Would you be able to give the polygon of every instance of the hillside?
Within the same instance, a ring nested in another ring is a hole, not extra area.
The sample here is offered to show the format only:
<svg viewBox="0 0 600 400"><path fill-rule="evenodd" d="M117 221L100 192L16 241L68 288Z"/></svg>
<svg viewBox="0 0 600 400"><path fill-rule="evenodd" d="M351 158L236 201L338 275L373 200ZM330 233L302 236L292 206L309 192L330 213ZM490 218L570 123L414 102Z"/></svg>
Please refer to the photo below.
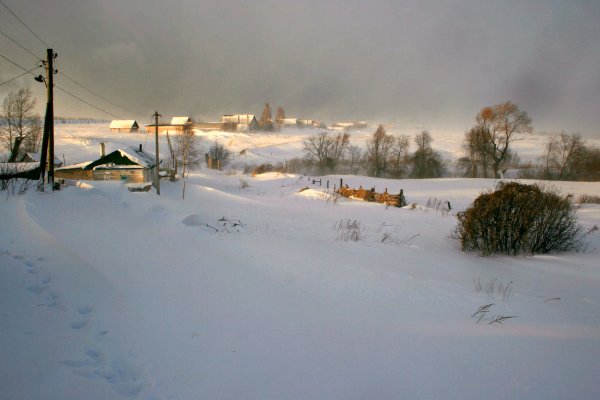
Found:
<svg viewBox="0 0 600 400"><path fill-rule="evenodd" d="M52 399L82 398L91 399L380 399L403 398L442 399L597 399L600 393L597 371L600 366L600 234L591 235L584 252L558 255L507 257L485 257L463 253L451 235L456 223L455 213L467 207L481 191L494 187L494 179L387 180L353 176L329 176L322 179L356 186L385 188L396 194L401 188L412 207L396 208L335 197L305 176L271 173L253 177L239 172L198 170L188 177L183 200L183 181L161 183L161 194L131 192L120 182L86 182L71 185L60 191L6 197L0 204L0 354L0 387L5 398ZM154 146L151 136L113 135L95 127L65 126L57 133L57 153L73 163L97 158L100 142L108 143L107 151L126 145ZM203 145L219 141L259 162L299 156L303 136L301 131L282 135L212 134ZM600 195L600 183L555 182L564 193ZM583 205L578 212L579 221L586 229L600 224L600 205ZM428 200L450 201L453 210L427 208ZM491 303L489 316L477 322L476 310ZM348 224L356 227L357 240L348 240ZM492 316L514 316L504 322L491 324Z"/></svg>

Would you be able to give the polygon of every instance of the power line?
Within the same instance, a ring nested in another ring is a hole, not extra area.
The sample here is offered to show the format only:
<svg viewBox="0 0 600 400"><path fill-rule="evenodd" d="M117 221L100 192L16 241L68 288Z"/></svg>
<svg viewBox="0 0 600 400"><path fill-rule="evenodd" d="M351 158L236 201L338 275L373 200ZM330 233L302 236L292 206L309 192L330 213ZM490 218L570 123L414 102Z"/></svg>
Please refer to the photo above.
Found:
<svg viewBox="0 0 600 400"><path fill-rule="evenodd" d="M22 49L24 50L37 59L41 59L43 58L39 57L34 53L22 45L14 39L1 30L0 29L0 34L1 34L18 46Z"/></svg>
<svg viewBox="0 0 600 400"><path fill-rule="evenodd" d="M100 111L119 119L123 119L122 118L99 107L93 104L66 90L55 84L54 87L84 103ZM1 54L0 53L0 57L1 57L9 62L25 71L21 76L28 73L35 77L35 75L31 71L35 70L37 67L31 70L27 70L27 69L18 64ZM13 78L13 80L15 79L17 78Z"/></svg>
<svg viewBox="0 0 600 400"><path fill-rule="evenodd" d="M31 71L27 70L27 68L23 67L15 62L11 60L5 56L1 54L0 53L0 57L1 57L12 64L25 71L27 72L25 73L29 73L34 76L35 76L32 72L31 74L32 69ZM0 1L1 3L1 0Z"/></svg>
<svg viewBox="0 0 600 400"><path fill-rule="evenodd" d="M101 99L107 103L133 114L143 115L141 114L128 109L127 108L112 101L97 93L69 76L63 72L60 72L62 76ZM0 34L1 34L22 49L37 59L39 60L43 59L4 32L0 29ZM8 7L2 0L0 0L0 3L16 18L37 38L48 47L50 47L37 35L11 10ZM89 105L110 115L112 114L97 107L81 99L64 89L60 88L60 89L84 102ZM7 58L3 57L10 62L25 70L25 69ZM17 77L3 83L2 85L18 78ZM25 75L24 73L18 77Z"/></svg>
<svg viewBox="0 0 600 400"><path fill-rule="evenodd" d="M22 24L37 38L40 42L46 46L46 48L50 48L52 46L50 46L44 41L26 24L1 0L0 1L0 3Z"/></svg>
<svg viewBox="0 0 600 400"><path fill-rule="evenodd" d="M69 95L82 102L92 107L113 117L118 119L122 119L122 117L120 117L101 108L85 100L84 100L78 96L55 84L54 87Z"/></svg>
<svg viewBox="0 0 600 400"><path fill-rule="evenodd" d="M33 73L31 72L38 68L39 67L36 67L19 75L15 77L4 82L0 83L0 86L2 86L11 82L29 73Z"/></svg>
<svg viewBox="0 0 600 400"><path fill-rule="evenodd" d="M110 104L118 108L133 114L139 115L143 115L142 113L138 113L128 109L127 108L112 101L102 96L69 76L63 72L61 72L61 75L77 85L91 93L97 97Z"/></svg>

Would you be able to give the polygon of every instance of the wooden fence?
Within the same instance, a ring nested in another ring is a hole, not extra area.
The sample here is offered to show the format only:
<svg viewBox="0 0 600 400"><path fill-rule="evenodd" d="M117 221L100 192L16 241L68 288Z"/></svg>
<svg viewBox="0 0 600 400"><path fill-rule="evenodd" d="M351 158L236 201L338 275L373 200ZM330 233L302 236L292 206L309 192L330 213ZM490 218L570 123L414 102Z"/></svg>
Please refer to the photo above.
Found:
<svg viewBox="0 0 600 400"><path fill-rule="evenodd" d="M379 193L375 192L375 188L369 189L371 190L363 189L361 185L358 190L350 188L346 185L339 188L337 192L344 197L360 199L366 201L380 203L396 207L402 207L406 205L406 201L402 189L398 195L388 194L387 187L383 193Z"/></svg>

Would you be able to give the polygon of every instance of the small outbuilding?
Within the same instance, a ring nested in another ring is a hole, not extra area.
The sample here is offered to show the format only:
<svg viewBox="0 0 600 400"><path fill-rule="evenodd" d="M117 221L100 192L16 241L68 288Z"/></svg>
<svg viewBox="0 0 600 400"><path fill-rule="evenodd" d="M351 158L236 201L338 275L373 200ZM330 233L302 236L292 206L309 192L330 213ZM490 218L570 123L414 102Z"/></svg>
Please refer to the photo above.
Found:
<svg viewBox="0 0 600 400"><path fill-rule="evenodd" d="M113 120L109 127L111 132L120 133L137 133L139 130L139 126L136 120Z"/></svg>
<svg viewBox="0 0 600 400"><path fill-rule="evenodd" d="M37 153L27 152L21 157L20 162L31 163L39 163L40 161L41 154ZM58 157L54 156L54 166L56 167L60 167L64 164L63 163Z"/></svg>

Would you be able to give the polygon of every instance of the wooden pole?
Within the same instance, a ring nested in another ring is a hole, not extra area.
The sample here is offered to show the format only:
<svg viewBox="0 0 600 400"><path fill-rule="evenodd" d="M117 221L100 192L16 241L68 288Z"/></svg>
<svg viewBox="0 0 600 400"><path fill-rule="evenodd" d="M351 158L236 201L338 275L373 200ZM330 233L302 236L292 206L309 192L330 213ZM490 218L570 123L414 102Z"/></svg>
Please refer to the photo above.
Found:
<svg viewBox="0 0 600 400"><path fill-rule="evenodd" d="M159 156L159 152L158 129L158 117L161 116L157 111L154 112L153 116L155 120L155 139L156 145L155 149L156 153L155 170L155 183L157 191L157 195L160 195L160 173Z"/></svg>
<svg viewBox="0 0 600 400"><path fill-rule="evenodd" d="M49 182L53 190L55 190L54 182L54 123L53 100L53 77L55 73L53 63L53 61L56 56L52 49L47 49L48 77L48 99L49 105L48 109L49 113L48 120L49 125L48 132L49 136L48 151L48 184Z"/></svg>
<svg viewBox="0 0 600 400"><path fill-rule="evenodd" d="M50 118L53 114L52 109L52 102L51 97L53 93L52 88L50 84L53 73L53 68L52 64L53 58L53 53L52 49L47 49L47 60L43 61L46 68L46 78L44 81L41 77L35 79L46 84L47 90L47 102L44 123L43 134L40 158L40 178L38 184L38 190L43 192L45 186L48 155L48 150L50 146ZM47 177L50 179L50 172Z"/></svg>

